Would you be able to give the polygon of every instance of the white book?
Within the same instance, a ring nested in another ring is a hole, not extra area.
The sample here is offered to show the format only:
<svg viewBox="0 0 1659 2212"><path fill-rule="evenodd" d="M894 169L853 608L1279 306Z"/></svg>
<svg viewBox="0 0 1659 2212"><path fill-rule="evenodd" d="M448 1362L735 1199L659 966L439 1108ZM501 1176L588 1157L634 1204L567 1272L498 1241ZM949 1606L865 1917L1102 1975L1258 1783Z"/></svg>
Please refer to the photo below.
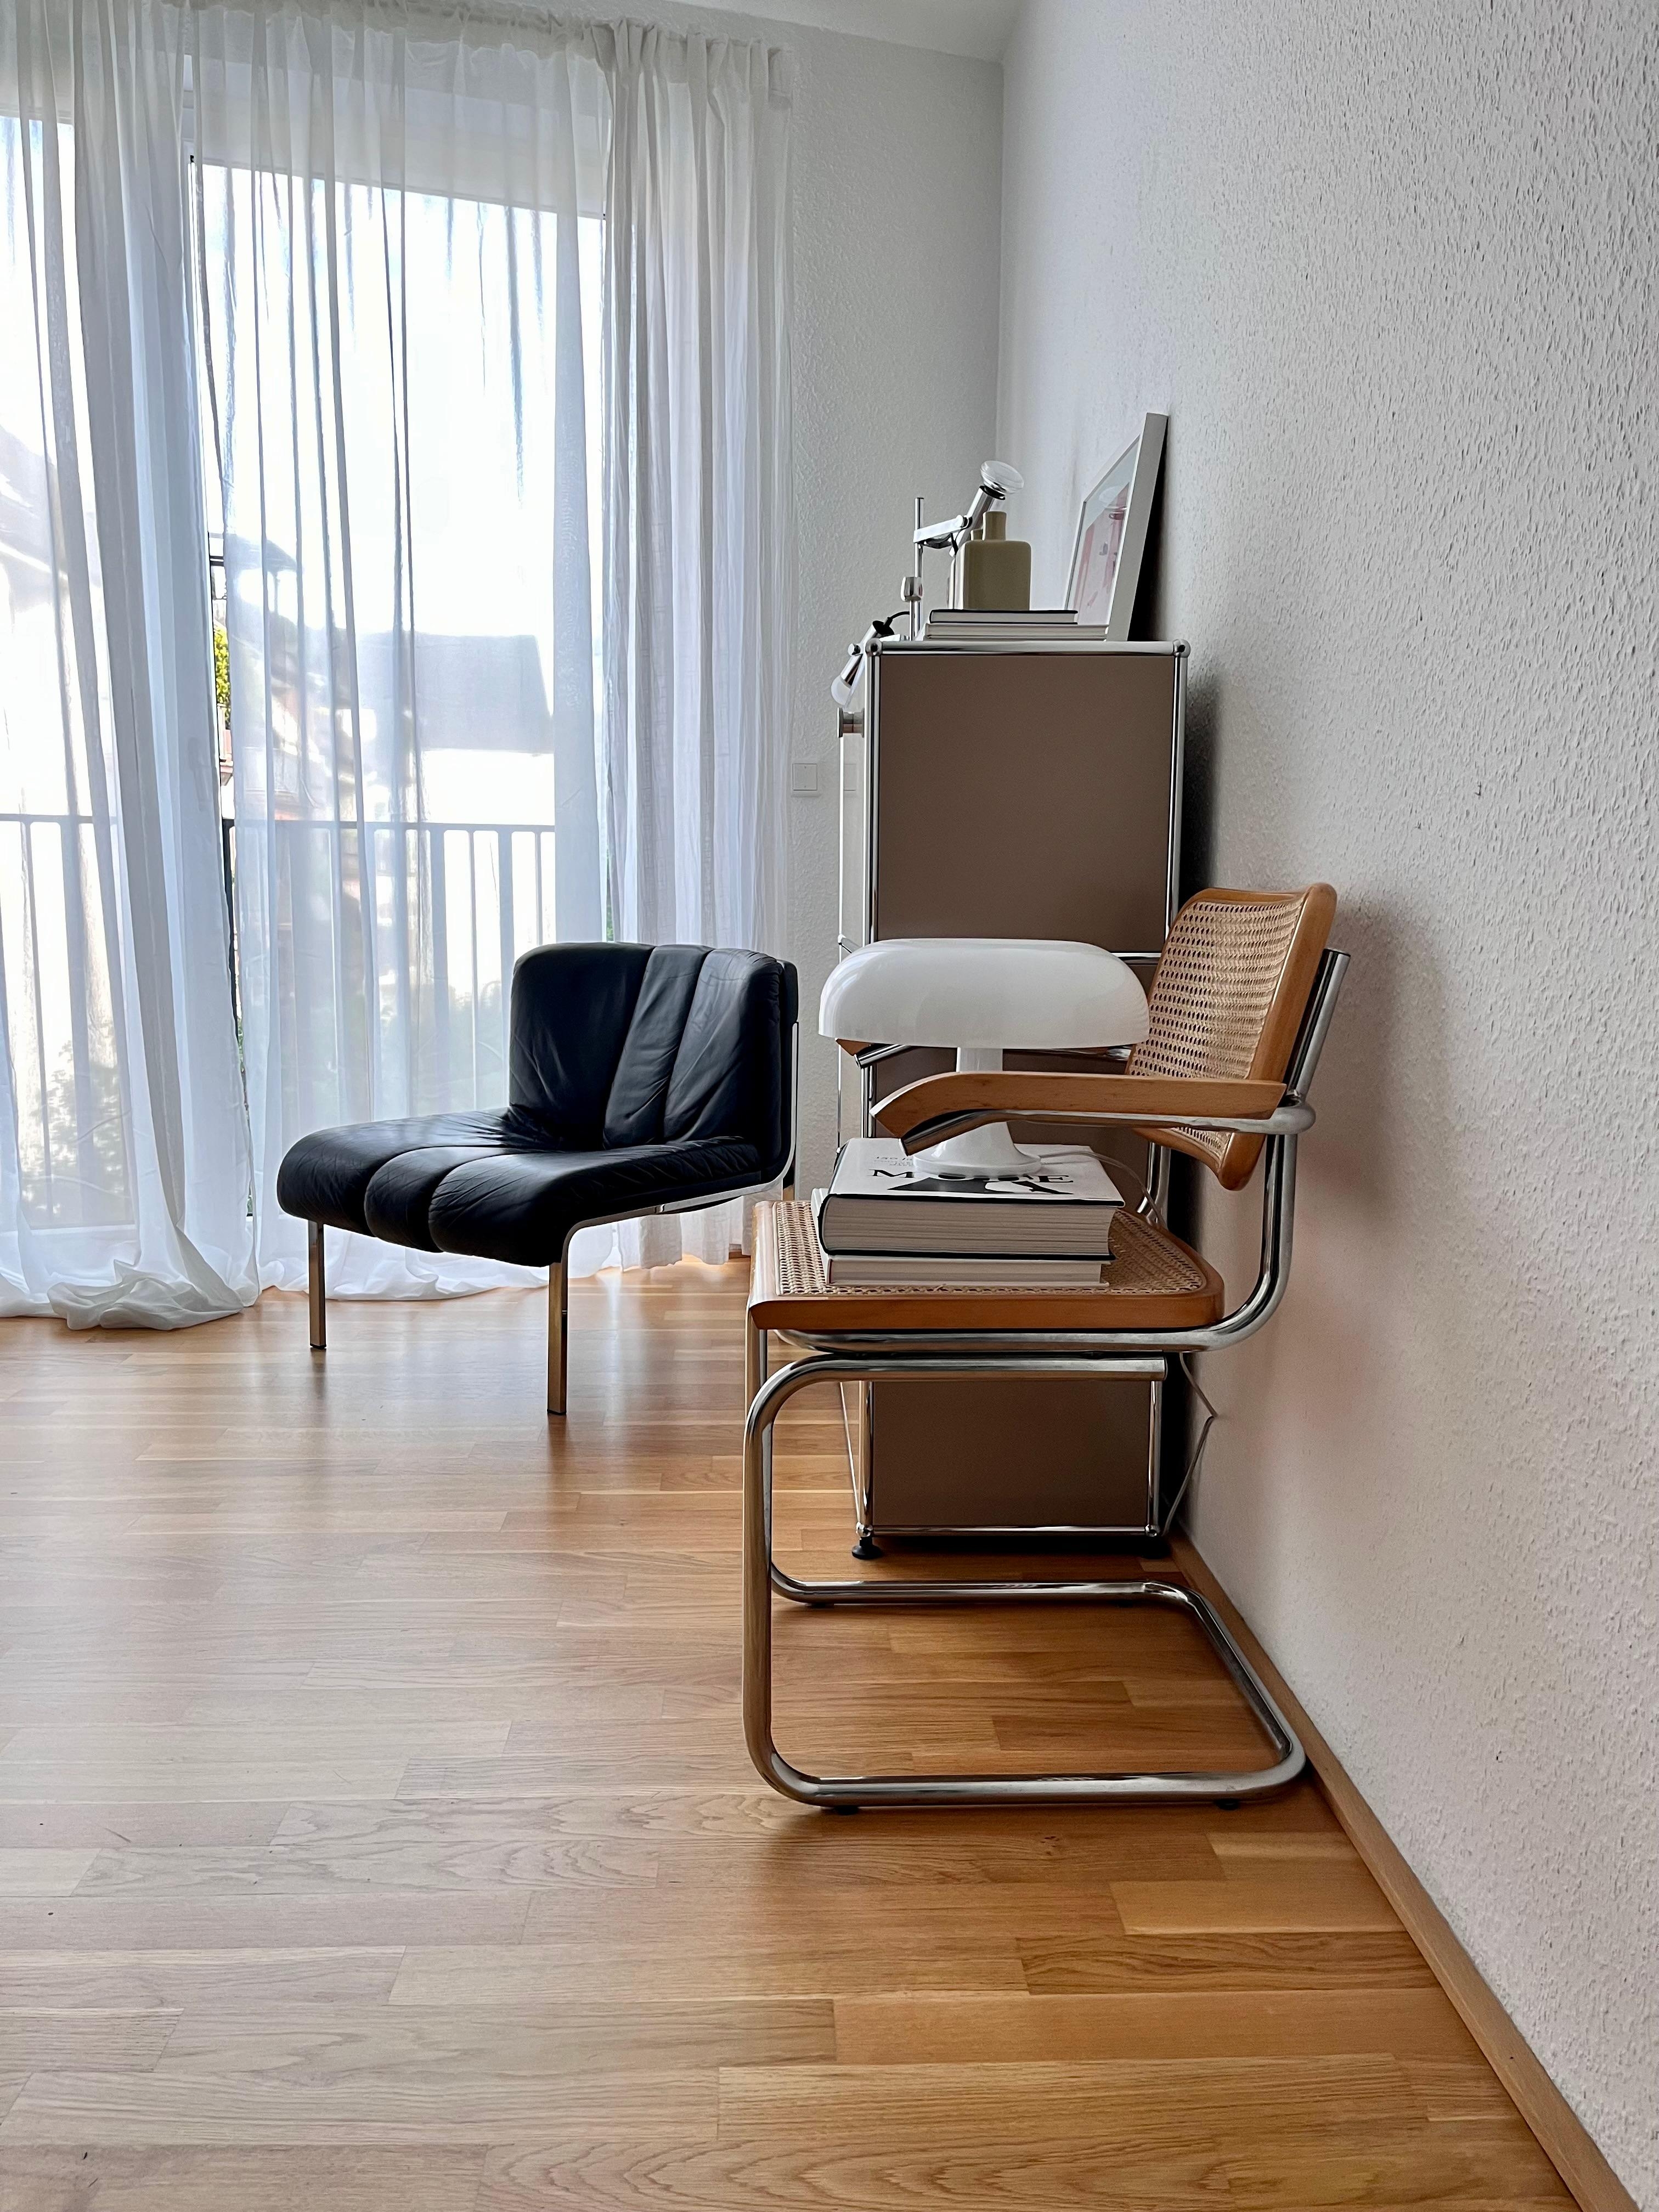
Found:
<svg viewBox="0 0 1659 2212"><path fill-rule="evenodd" d="M937 606L928 613L927 623L942 629L994 627L1013 623L1052 629L1070 629L1091 627L1080 625L1075 609L1016 608L1006 609L967 609Z"/></svg>
<svg viewBox="0 0 1659 2212"><path fill-rule="evenodd" d="M890 1255L836 1254L825 1256L825 1277L831 1286L971 1288L975 1289L1092 1288L1100 1286L1104 1263L1097 1260L923 1257L907 1257Z"/></svg>
<svg viewBox="0 0 1659 2212"><path fill-rule="evenodd" d="M933 1175L924 1160L908 1158L896 1139L854 1139L842 1147L818 1215L819 1238L827 1254L1107 1261L1111 1226L1122 1197L1099 1158L1085 1146L1018 1147L1030 1163L1030 1173L1016 1177L943 1177Z"/></svg>
<svg viewBox="0 0 1659 2212"><path fill-rule="evenodd" d="M1046 641L1054 640L1091 642L1105 642L1105 626L1079 624L1073 617L1064 620L1027 616L1018 611L1006 614L952 615L951 618L928 617L925 640L936 642L971 638L991 642Z"/></svg>

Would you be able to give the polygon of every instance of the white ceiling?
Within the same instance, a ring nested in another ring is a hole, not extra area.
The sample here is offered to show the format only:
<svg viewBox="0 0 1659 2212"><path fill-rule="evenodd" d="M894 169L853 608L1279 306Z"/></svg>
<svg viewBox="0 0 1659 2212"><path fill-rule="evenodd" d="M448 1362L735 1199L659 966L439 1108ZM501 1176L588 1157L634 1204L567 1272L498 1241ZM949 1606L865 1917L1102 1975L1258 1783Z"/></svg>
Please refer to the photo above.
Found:
<svg viewBox="0 0 1659 2212"><path fill-rule="evenodd" d="M994 60L1000 60L1024 0L716 0L726 10L933 50Z"/></svg>

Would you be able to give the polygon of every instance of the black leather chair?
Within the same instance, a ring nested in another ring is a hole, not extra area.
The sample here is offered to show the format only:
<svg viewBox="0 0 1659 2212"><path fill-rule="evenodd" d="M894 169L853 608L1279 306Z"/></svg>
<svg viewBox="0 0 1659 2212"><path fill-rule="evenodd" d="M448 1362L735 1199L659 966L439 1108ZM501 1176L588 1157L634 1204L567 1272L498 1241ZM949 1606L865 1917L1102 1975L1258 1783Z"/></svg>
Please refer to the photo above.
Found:
<svg viewBox="0 0 1659 2212"><path fill-rule="evenodd" d="M508 1107L357 1125L312 1133L286 1153L276 1188L283 1209L308 1221L312 1347L326 1346L323 1230L329 1224L405 1246L550 1267L548 1412L565 1412L568 1242L580 1226L694 1209L788 1179L793 1168L798 989L794 967L750 951L690 946L581 944L538 948L517 962L511 992Z"/></svg>

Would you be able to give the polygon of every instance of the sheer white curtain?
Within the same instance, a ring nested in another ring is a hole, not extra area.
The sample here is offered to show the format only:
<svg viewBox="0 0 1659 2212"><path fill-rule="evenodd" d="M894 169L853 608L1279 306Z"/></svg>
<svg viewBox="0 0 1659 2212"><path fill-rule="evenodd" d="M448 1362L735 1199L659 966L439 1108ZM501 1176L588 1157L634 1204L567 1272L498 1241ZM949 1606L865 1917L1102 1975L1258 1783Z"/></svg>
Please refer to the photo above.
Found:
<svg viewBox="0 0 1659 2212"><path fill-rule="evenodd" d="M501 1103L505 1092L506 992L515 954L554 935L777 945L781 926L783 749L793 615L788 386L788 100L783 58L763 46L623 25L563 27L487 14L404 19L331 0L208 3L197 15L202 249L228 603L244 1030L264 1282L302 1280L301 1231L274 1206L276 1168L295 1136L331 1123ZM515 1278L517 1271L340 1237L330 1284L346 1294L448 1292ZM741 1231L737 1207L578 1240L573 1267L725 1252Z"/></svg>
<svg viewBox="0 0 1659 2212"><path fill-rule="evenodd" d="M0 1310L59 1311L79 1322L204 1319L303 1276L302 1231L275 1206L276 1168L296 1136L331 1123L502 1101L507 983L515 954L544 939L607 935L779 946L782 922L783 775L793 609L789 400L789 93L785 58L763 46L625 25L565 25L482 4L422 14L350 0L7 0L0 18L0 148L6 224L0 264ZM226 941L204 478L226 575L244 1097ZM480 1288L510 1271L354 1240L331 1257L331 1288L404 1296ZM732 1209L580 1242L575 1265L725 1252L741 1226Z"/></svg>
<svg viewBox="0 0 1659 2212"><path fill-rule="evenodd" d="M178 18L152 0L7 0L0 11L0 1313L59 1313L73 1325L179 1325L229 1313L255 1297L247 1141L233 1017L220 841L205 539L197 465Z"/></svg>
<svg viewBox="0 0 1659 2212"><path fill-rule="evenodd" d="M605 793L610 907L618 937L781 949L785 898L784 770L795 612L790 387L790 83L787 56L765 46L623 24L615 28L612 141L605 234ZM720 1259L742 1234L742 1206L736 1202L700 1215L632 1224L620 1240L624 1259L657 1264L687 1250Z"/></svg>
<svg viewBox="0 0 1659 2212"><path fill-rule="evenodd" d="M599 306L607 89L592 36L468 15L440 21L302 0L201 6L193 19L204 352L223 510L242 1013L263 1282L293 1287L305 1279L304 1229L276 1206L276 1171L289 1145L317 1127L505 1103L508 988L514 957L538 942L601 934L595 708ZM408 1297L532 1279L526 1272L330 1234L331 1290Z"/></svg>

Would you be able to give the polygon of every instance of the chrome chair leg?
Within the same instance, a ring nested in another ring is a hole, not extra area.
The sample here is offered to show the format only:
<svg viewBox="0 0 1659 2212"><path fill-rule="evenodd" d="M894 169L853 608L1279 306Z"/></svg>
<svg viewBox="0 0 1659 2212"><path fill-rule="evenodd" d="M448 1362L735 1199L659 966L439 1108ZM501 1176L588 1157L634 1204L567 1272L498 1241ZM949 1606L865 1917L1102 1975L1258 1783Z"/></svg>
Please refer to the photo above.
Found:
<svg viewBox="0 0 1659 2212"><path fill-rule="evenodd" d="M769 1353L767 1332L757 1326L751 1316L745 1314L745 1404L751 1404L767 1378Z"/></svg>
<svg viewBox="0 0 1659 2212"><path fill-rule="evenodd" d="M566 1413L568 1349L568 1250L549 1268L547 1410L550 1415L562 1417Z"/></svg>
<svg viewBox="0 0 1659 2212"><path fill-rule="evenodd" d="M326 1298L325 1262L325 1228L319 1221L307 1222L309 1337L311 1349L320 1352L326 1349Z"/></svg>
<svg viewBox="0 0 1659 2212"><path fill-rule="evenodd" d="M753 1389L745 1429L743 1469L744 1645L743 1705L746 1743L756 1769L774 1788L800 1802L822 1808L1112 1802L1149 1802L1246 1798L1283 1788L1302 1771L1306 1754L1294 1730L1220 1619L1202 1595L1171 1580L802 1582L775 1565L772 1547L772 1438L776 1415L792 1395L817 1382L869 1378L880 1362L821 1354L801 1360L765 1380L763 1348L757 1358L751 1321L749 1367ZM1091 1773L817 1776L794 1766L775 1747L772 1720L772 1610L774 1593L811 1607L979 1603L1069 1602L1161 1605L1184 1612L1207 1637L1273 1748L1272 1765L1243 1771L1171 1771ZM1006 1372L1042 1364L1015 1358L990 1364L961 1364L961 1372Z"/></svg>
<svg viewBox="0 0 1659 2212"><path fill-rule="evenodd" d="M885 1556L873 1528L873 1463L872 1431L873 1408L870 1387L854 1385L859 1431L854 1489L854 1540L850 1549L852 1558L866 1563Z"/></svg>

